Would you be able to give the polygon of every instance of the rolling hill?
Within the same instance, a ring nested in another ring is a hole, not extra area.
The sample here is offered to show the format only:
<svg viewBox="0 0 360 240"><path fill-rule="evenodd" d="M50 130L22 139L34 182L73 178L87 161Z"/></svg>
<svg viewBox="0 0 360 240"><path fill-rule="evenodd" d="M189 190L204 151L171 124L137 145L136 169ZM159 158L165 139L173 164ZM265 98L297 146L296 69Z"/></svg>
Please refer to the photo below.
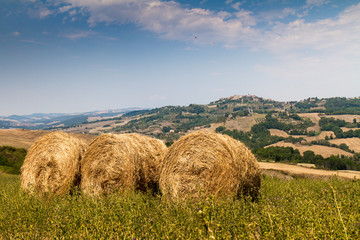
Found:
<svg viewBox="0 0 360 240"><path fill-rule="evenodd" d="M199 130L218 132L229 135L241 141L251 149L255 149L273 146L289 147L300 150L301 155L308 150L325 158L334 155L351 158L357 161L360 151L359 141L360 133L360 98L330 98L326 99L310 98L301 101L285 102L280 102L252 95L234 96L220 99L204 105L194 104L187 106L168 106L152 109L125 109L72 114L35 114L23 116L16 116L0 117L0 128L13 128L8 130L0 129L0 146L8 145L27 149L34 141L38 137L49 131L62 131L77 134L89 140L102 133L122 133L135 132L161 139L169 145L180 137L188 132ZM39 130L20 130L24 128Z"/></svg>

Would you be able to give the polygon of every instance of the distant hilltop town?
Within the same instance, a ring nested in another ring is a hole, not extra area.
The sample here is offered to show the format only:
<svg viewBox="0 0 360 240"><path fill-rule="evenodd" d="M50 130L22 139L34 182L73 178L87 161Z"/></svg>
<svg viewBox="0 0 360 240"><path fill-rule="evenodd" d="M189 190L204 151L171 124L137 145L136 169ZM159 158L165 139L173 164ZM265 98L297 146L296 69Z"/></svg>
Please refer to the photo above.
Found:
<svg viewBox="0 0 360 240"><path fill-rule="evenodd" d="M220 100L237 100L247 98L245 99L250 99L255 102L264 101L272 101L274 100L262 98L255 95L247 94L249 95L235 95L223 98L220 98Z"/></svg>

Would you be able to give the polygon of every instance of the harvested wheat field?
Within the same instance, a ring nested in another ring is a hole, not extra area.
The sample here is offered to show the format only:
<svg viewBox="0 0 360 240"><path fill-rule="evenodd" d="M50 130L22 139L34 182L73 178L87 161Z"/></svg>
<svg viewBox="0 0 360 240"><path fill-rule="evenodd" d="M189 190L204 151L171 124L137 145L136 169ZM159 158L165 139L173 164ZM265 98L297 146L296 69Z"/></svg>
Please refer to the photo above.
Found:
<svg viewBox="0 0 360 240"><path fill-rule="evenodd" d="M302 155L304 152L309 150L314 152L315 154L320 155L326 158L331 156L332 155L336 155L353 156L353 154L345 151L341 149L337 148L324 146L318 145L309 145L311 146L305 145L288 143L282 141L265 147L275 146L282 147L291 147L299 150Z"/></svg>
<svg viewBox="0 0 360 240"><path fill-rule="evenodd" d="M0 129L0 145L3 146L10 146L14 147L19 148L29 149L34 142L39 138L49 133L49 131L32 130L18 129Z"/></svg>
<svg viewBox="0 0 360 240"><path fill-rule="evenodd" d="M309 137L305 136L304 138L307 142L316 141L323 140L327 137L330 138L331 136L334 137L336 136L334 132L332 131L323 131L317 136L313 136Z"/></svg>
<svg viewBox="0 0 360 240"><path fill-rule="evenodd" d="M360 115L326 115L327 118L333 118L346 121L347 122L352 123L354 119L356 119L358 123L359 121L360 123Z"/></svg>
<svg viewBox="0 0 360 240"><path fill-rule="evenodd" d="M300 116L302 118L309 118L313 123L318 124L318 123L321 118L319 115L319 113L299 113L298 116Z"/></svg>
<svg viewBox="0 0 360 240"><path fill-rule="evenodd" d="M210 195L226 195L239 196L242 194L250 194L254 199L257 195L260 187L261 175L257 162L253 154L241 143L228 136L209 132L198 131L183 136L170 147L164 159L159 185L164 198L173 200L191 198L199 198Z"/></svg>
<svg viewBox="0 0 360 240"><path fill-rule="evenodd" d="M339 145L343 143L347 145L352 150L358 153L360 153L360 138L355 137L353 138L345 138L329 140L330 143L334 144Z"/></svg>
<svg viewBox="0 0 360 240"><path fill-rule="evenodd" d="M355 130L359 130L360 128L353 128L341 127L342 131L345 132L352 130L355 131Z"/></svg>
<svg viewBox="0 0 360 240"><path fill-rule="evenodd" d="M303 118L307 118L311 120L314 124L315 122L315 126L309 127L308 126L307 131L313 131L317 132L320 131L319 120L322 118L319 115L319 113L302 113L298 114L298 115Z"/></svg>
<svg viewBox="0 0 360 240"><path fill-rule="evenodd" d="M44 194L49 193L59 195L67 193L70 191L72 186L78 184L80 180L80 161L87 147L87 142L78 138L72 136L68 134L60 132L53 132L38 139L31 147L27 155L21 168L21 188L26 191L33 193Z"/></svg>
<svg viewBox="0 0 360 240"><path fill-rule="evenodd" d="M156 191L161 163L167 149L165 145L162 141L138 134L105 134L98 137L91 143L84 157L81 162L81 171L82 177L80 186L82 191L86 194L96 196L118 191L127 190Z"/></svg>
<svg viewBox="0 0 360 240"><path fill-rule="evenodd" d="M273 136L277 136L286 138L290 136L290 135L285 132L285 131L277 129L269 129L271 135Z"/></svg>
<svg viewBox="0 0 360 240"><path fill-rule="evenodd" d="M326 178L335 176L346 179L360 179L360 171L352 171L340 170L336 171L328 170L317 169L306 167L300 166L281 163L262 162L258 162L260 167L264 172L264 174L266 174L266 170L274 170L283 172L291 176L300 176L320 178Z"/></svg>
<svg viewBox="0 0 360 240"><path fill-rule="evenodd" d="M51 131L36 130L16 129L0 129L0 146L10 146L14 147L19 148L29 149L34 142L41 137L47 134L51 133ZM78 137L87 141L91 141L97 136L87 134L75 133L71 133L72 136Z"/></svg>

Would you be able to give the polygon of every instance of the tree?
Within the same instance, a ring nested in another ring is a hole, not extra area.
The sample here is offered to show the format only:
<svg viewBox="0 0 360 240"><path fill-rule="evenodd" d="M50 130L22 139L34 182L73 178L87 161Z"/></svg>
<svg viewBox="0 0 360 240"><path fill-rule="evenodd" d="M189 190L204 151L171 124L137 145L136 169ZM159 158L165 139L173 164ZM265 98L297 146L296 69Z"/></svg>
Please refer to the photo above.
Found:
<svg viewBox="0 0 360 240"><path fill-rule="evenodd" d="M315 163L315 153L313 151L307 150L309 151L305 151L303 154L303 158L304 162Z"/></svg>
<svg viewBox="0 0 360 240"><path fill-rule="evenodd" d="M171 130L171 127L167 126L165 126L162 128L162 132L167 133Z"/></svg>
<svg viewBox="0 0 360 240"><path fill-rule="evenodd" d="M216 132L218 133L224 131L226 128L224 126L220 126L216 128L215 131Z"/></svg>

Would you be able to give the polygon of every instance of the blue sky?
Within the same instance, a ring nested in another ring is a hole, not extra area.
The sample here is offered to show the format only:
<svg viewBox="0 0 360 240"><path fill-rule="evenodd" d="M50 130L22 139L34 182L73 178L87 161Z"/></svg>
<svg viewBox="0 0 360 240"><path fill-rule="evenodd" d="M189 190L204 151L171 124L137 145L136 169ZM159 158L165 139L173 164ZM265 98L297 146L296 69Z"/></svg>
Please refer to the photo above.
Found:
<svg viewBox="0 0 360 240"><path fill-rule="evenodd" d="M0 115L60 112L74 112L131 107L158 107L168 105L187 105L191 103L205 104L222 97L238 94L252 94L281 101L298 100L310 97L332 97L336 96L353 97L360 96L360 1L340 0L306 0L302 1L278 0L251 1L247 0L204 0L200 1L186 0L170 1L156 0L0 0Z"/></svg>

